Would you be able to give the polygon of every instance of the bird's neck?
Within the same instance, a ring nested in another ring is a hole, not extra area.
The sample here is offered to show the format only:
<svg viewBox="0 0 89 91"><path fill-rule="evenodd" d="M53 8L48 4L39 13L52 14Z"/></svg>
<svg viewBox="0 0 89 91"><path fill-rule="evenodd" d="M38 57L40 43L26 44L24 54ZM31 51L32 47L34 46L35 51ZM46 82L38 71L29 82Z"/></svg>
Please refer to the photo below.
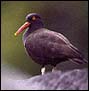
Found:
<svg viewBox="0 0 89 91"><path fill-rule="evenodd" d="M38 29L45 27L44 26L42 21L37 21L32 24L31 25L25 32L23 35L23 43L29 35L30 34L37 30Z"/></svg>

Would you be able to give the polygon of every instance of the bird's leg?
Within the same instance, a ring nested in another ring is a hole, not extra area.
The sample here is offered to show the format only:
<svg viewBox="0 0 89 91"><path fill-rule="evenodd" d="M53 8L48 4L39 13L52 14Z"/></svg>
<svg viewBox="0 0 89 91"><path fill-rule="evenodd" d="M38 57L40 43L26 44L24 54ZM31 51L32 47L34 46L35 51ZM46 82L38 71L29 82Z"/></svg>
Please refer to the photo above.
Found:
<svg viewBox="0 0 89 91"><path fill-rule="evenodd" d="M52 72L56 71L57 69L55 65L52 70Z"/></svg>
<svg viewBox="0 0 89 91"><path fill-rule="evenodd" d="M41 69L41 74L44 75L45 73L45 69L44 65Z"/></svg>

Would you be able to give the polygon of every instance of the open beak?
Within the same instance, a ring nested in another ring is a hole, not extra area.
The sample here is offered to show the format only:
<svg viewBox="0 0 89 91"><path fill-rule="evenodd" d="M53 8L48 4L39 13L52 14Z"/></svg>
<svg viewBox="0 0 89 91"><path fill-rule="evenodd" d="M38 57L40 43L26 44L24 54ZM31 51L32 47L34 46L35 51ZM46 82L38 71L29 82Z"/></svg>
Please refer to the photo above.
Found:
<svg viewBox="0 0 89 91"><path fill-rule="evenodd" d="M26 22L16 31L17 32L13 34L16 36L19 34L25 29L30 26L31 23L27 22Z"/></svg>

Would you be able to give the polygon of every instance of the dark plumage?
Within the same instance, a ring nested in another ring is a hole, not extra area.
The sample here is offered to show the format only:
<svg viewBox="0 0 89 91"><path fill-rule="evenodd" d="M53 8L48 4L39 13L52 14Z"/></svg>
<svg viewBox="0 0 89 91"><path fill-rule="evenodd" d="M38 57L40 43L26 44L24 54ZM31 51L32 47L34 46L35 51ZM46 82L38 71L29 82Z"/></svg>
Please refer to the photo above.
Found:
<svg viewBox="0 0 89 91"><path fill-rule="evenodd" d="M42 19L39 14L34 13L30 13L32 14L27 15L26 19L28 23L28 25L24 28L21 27L21 28L14 34L16 35L20 33L17 33L19 30L20 32L24 29L28 27L29 27L24 34L23 37L24 46L25 46L27 52L35 62L43 66L44 68L44 66L49 64L54 66L55 67L58 63L67 61L71 60L74 61L74 62L79 64L86 63L86 61L82 55L77 48L72 45L67 38L62 35L62 34L52 31L48 30L49 29L44 28L44 25ZM26 25L25 23L24 27Z"/></svg>

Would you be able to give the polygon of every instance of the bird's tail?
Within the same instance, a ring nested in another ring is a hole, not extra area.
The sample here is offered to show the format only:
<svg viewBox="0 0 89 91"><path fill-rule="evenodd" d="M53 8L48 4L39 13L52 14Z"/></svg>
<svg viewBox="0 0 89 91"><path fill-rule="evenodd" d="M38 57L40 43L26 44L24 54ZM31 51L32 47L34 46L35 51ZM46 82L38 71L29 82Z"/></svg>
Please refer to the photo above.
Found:
<svg viewBox="0 0 89 91"><path fill-rule="evenodd" d="M71 61L77 64L84 64L89 62L85 59L82 59L74 58L72 59L71 60Z"/></svg>

